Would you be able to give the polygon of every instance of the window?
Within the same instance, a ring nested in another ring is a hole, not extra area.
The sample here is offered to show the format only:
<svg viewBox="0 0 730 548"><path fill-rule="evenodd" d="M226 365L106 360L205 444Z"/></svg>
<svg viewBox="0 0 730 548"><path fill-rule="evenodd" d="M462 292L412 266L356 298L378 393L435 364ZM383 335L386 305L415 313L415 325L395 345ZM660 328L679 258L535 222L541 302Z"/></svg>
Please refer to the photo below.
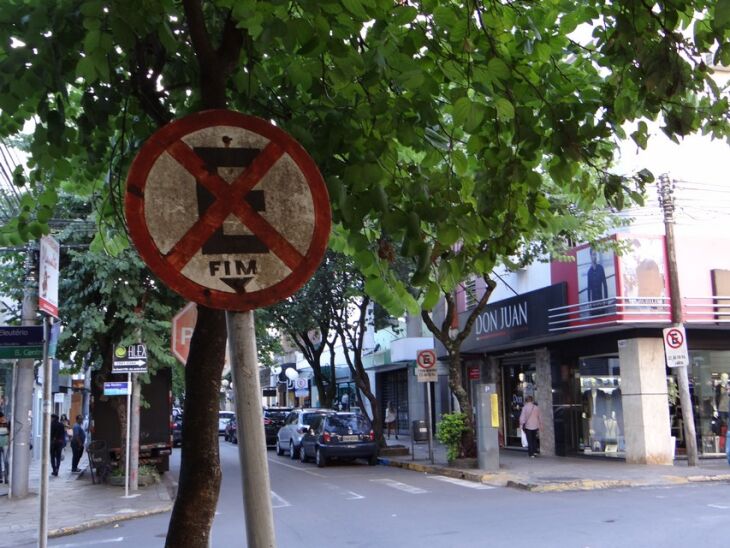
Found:
<svg viewBox="0 0 730 548"><path fill-rule="evenodd" d="M476 294L476 279L472 278L464 283L465 303L465 307L467 310L473 308L477 305L478 301Z"/></svg>

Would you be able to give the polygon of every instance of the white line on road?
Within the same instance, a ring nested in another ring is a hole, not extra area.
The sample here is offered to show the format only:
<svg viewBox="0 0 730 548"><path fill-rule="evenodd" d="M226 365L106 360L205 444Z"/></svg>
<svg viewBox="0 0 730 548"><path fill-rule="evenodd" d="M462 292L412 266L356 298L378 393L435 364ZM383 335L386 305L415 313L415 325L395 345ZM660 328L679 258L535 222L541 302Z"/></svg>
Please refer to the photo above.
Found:
<svg viewBox="0 0 730 548"><path fill-rule="evenodd" d="M72 543L68 543L60 545L52 545L56 548L73 548L85 546L96 546L102 544L120 543L124 541L124 537L116 537L118 538L113 538L101 540L95 540L87 541Z"/></svg>
<svg viewBox="0 0 730 548"><path fill-rule="evenodd" d="M708 504L707 506L712 508L721 509L730 509L730 506L725 505L713 504Z"/></svg>
<svg viewBox="0 0 730 548"><path fill-rule="evenodd" d="M347 500L355 500L364 499L365 497L354 492L350 491L346 492L352 496L347 497Z"/></svg>
<svg viewBox="0 0 730 548"><path fill-rule="evenodd" d="M448 477L444 476L428 476L429 478L458 485L463 487L480 490L496 489L492 486L461 479Z"/></svg>
<svg viewBox="0 0 730 548"><path fill-rule="evenodd" d="M272 501L272 508L280 508L287 507L291 506L291 504L273 491L271 491Z"/></svg>
<svg viewBox="0 0 730 548"><path fill-rule="evenodd" d="M275 464L295 470L301 473L305 473L313 476L322 478L327 476L317 473L307 469L302 466L296 466L288 464L276 459L268 458L269 462Z"/></svg>
<svg viewBox="0 0 730 548"><path fill-rule="evenodd" d="M393 480L383 478L385 479L374 479L369 481L373 482L380 483L389 487L406 492L412 494L420 494L427 493L428 491L417 487L406 484Z"/></svg>

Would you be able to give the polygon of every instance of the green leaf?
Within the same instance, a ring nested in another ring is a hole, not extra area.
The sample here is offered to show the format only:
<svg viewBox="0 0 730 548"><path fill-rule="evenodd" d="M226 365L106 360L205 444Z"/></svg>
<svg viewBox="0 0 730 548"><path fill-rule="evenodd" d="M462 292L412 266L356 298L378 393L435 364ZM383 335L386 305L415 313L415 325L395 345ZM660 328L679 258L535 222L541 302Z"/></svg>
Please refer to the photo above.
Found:
<svg viewBox="0 0 730 548"><path fill-rule="evenodd" d="M718 0L715 9L713 24L714 29L719 32L723 32L730 27L730 0Z"/></svg>
<svg viewBox="0 0 730 548"><path fill-rule="evenodd" d="M342 3L347 10L352 14L361 20L367 20L369 17L364 9L360 0L342 0Z"/></svg>
<svg viewBox="0 0 730 548"><path fill-rule="evenodd" d="M503 120L510 120L514 118L515 114L514 106L510 101L505 98L500 97L495 100L495 106L497 110L498 117Z"/></svg>
<svg viewBox="0 0 730 548"><path fill-rule="evenodd" d="M500 80L505 81L509 79L511 75L511 71L505 62L501 58L493 57L488 63L488 69L491 75L499 79Z"/></svg>
<svg viewBox="0 0 730 548"><path fill-rule="evenodd" d="M421 306L423 310L430 311L435 307L438 302L441 295L438 285L434 283L429 283L422 301Z"/></svg>

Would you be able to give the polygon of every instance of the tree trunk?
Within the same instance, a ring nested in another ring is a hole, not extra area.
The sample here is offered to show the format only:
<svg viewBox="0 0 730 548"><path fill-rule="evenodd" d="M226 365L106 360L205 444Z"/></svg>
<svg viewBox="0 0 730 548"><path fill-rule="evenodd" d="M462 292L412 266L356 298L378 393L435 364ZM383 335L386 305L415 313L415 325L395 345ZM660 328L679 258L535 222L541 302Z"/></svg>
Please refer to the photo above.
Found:
<svg viewBox="0 0 730 548"><path fill-rule="evenodd" d="M178 492L167 533L165 548L174 548L182 546L189 548L207 548L221 483L218 430L219 392L226 342L226 326L224 312L207 308L199 305L197 321L190 344L190 351L185 371L186 389L183 413L182 456Z"/></svg>
<svg viewBox="0 0 730 548"><path fill-rule="evenodd" d="M449 386L457 400L461 408L461 412L465 414L465 430L462 437L459 457L475 457L477 453L472 405L469 394L462 384L460 350L447 347L449 358Z"/></svg>

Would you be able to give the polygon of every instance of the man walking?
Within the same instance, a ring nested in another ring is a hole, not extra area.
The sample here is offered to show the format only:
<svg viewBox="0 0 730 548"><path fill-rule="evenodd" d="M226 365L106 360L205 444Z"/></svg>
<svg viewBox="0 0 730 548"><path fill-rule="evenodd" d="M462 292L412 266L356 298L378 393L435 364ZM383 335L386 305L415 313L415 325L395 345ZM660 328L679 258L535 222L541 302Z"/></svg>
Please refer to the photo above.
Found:
<svg viewBox="0 0 730 548"><path fill-rule="evenodd" d="M60 421L57 414L51 414L50 443L50 457L53 476L58 476L58 473L62 457L62 452L66 442L66 434L64 426Z"/></svg>
<svg viewBox="0 0 730 548"><path fill-rule="evenodd" d="M83 422L83 417L79 414L76 418L76 422L73 427L73 432L71 441L72 457L72 472L79 472L78 465L83 453L86 437L82 424Z"/></svg>

